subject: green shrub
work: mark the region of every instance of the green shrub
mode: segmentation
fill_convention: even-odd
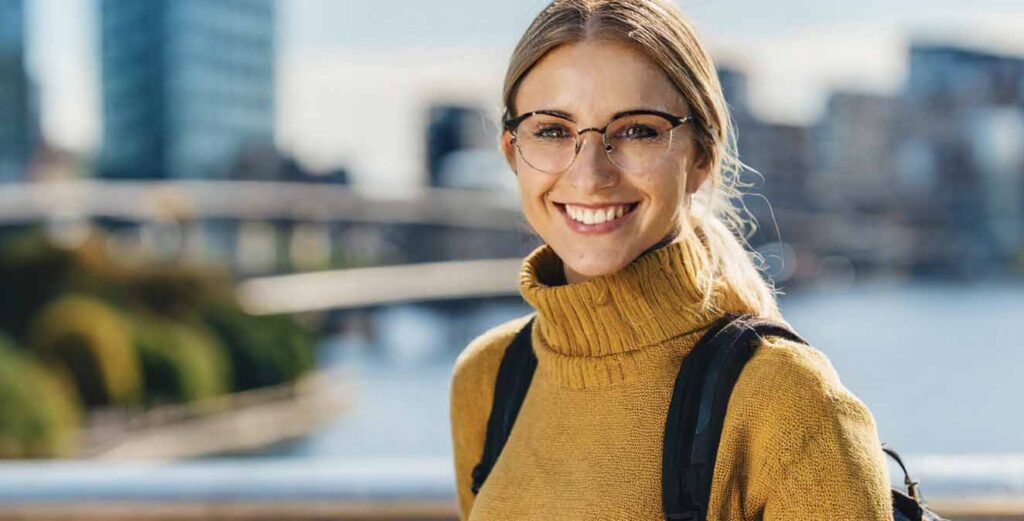
[[[0,326],[21,338],[31,317],[49,301],[61,292],[66,284],[74,262],[72,256],[50,245],[41,234],[20,234],[15,237],[7,238],[0,247],[0,294],[5,297],[0,299]]]
[[[41,228],[12,234],[4,238],[0,245],[0,295],[5,296],[0,301],[0,326],[20,339],[24,339],[31,319],[45,306],[60,295],[70,292],[99,295],[110,301],[122,300],[120,293],[129,271],[113,261],[108,254],[105,234],[92,232],[79,244],[73,247],[64,247],[54,244]]]
[[[110,255],[106,233],[95,231],[73,249],[54,245],[43,232],[19,234],[0,245],[0,330],[7,329],[49,364],[63,368],[86,406],[135,404],[144,397],[147,402],[194,400],[226,390],[244,390],[292,381],[313,367],[313,337],[289,317],[254,317],[243,312],[235,301],[233,281],[225,271],[182,265],[123,265]],[[198,324],[198,329],[185,329],[184,324]],[[140,313],[157,321],[135,317]]]
[[[274,315],[259,317],[270,331],[270,337],[274,339],[279,348],[285,351],[288,360],[286,378],[292,380],[297,378],[306,372],[313,369],[315,364],[314,354],[315,336],[307,329],[298,324],[292,317],[285,315]]]
[[[165,319],[153,317],[136,319],[134,336],[142,364],[144,378],[145,400],[149,404],[190,402],[223,394],[231,389],[231,370],[225,349],[213,333],[202,327],[178,323]]]
[[[227,350],[231,361],[234,377],[233,390],[238,391],[279,384],[293,380],[312,367],[313,360],[311,336],[287,317],[258,317],[249,315],[236,308],[228,306],[214,306],[206,309],[203,315],[206,322],[220,338]]]
[[[16,349],[6,337],[0,336],[0,458],[64,457],[73,455],[78,449],[81,411],[73,390],[63,383],[29,354]]]
[[[201,267],[182,265],[160,265],[142,267],[135,271],[126,283],[124,292],[127,302],[134,308],[141,308],[158,315],[178,320],[196,320],[201,308],[211,303],[234,304],[234,288],[229,275],[211,267]]]
[[[134,344],[130,327],[117,311],[97,298],[83,295],[66,295],[49,304],[32,320],[29,330],[29,346],[45,363],[63,366],[72,376],[80,396],[87,406],[110,405],[135,405],[141,399],[142,383],[140,361]]]

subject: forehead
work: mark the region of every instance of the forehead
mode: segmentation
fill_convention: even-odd
[[[640,108],[652,108],[675,113],[683,113],[687,104],[661,68],[645,54],[634,46],[620,41],[594,39],[561,46],[552,50],[539,61],[522,80],[515,97],[514,104],[517,113],[546,109],[560,110],[571,114],[579,122],[604,119],[619,111]]]

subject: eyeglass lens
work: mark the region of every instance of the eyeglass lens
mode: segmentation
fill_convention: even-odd
[[[667,155],[671,146],[673,125],[665,119],[656,115],[639,114],[620,117],[606,127],[602,143],[611,162],[626,173],[641,173],[657,166]],[[582,146],[583,137],[573,123],[560,117],[544,114],[534,114],[523,120],[519,125],[516,132],[517,145],[524,160],[533,168],[549,173],[558,173],[570,167]]]

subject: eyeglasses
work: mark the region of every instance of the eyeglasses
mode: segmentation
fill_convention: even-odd
[[[610,162],[624,172],[630,174],[646,172],[658,166],[668,156],[671,147],[673,130],[687,122],[693,121],[692,114],[681,117],[655,110],[639,110],[620,113],[605,127],[580,129],[566,116],[556,111],[541,110],[520,115],[505,122],[505,127],[513,136],[513,142],[524,161],[534,169],[547,173],[558,173],[567,169],[573,164],[583,145],[583,134],[592,131],[601,134],[604,150]]]

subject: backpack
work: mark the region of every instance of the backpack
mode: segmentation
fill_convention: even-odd
[[[728,400],[741,371],[764,336],[771,335],[806,344],[805,340],[785,326],[764,319],[728,312],[710,326],[681,364],[674,388],[665,426],[662,471],[663,508],[666,521],[702,521],[706,519],[713,473]],[[528,390],[537,362],[530,342],[534,316],[517,334],[504,353],[496,379],[493,405],[488,421],[483,453],[480,461],[472,470],[472,493],[478,494],[505,445]],[[907,493],[892,488],[893,521],[944,521],[925,507],[917,482],[911,479],[899,455],[883,443],[884,452],[895,459],[904,472]]]

